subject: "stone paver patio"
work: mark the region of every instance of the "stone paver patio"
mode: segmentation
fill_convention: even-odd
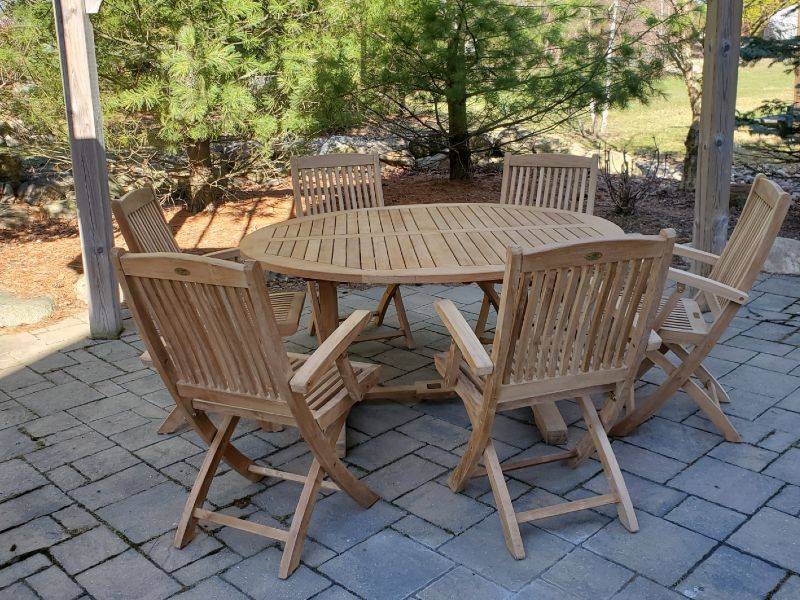
[[[209,527],[182,551],[171,546],[176,523],[205,448],[191,431],[163,437],[155,432],[171,404],[158,376],[139,362],[142,344],[131,324],[119,341],[89,341],[85,322],[77,317],[40,331],[0,337],[0,599],[126,598],[271,599],[417,598],[423,600],[483,598],[660,600],[673,598],[790,600],[800,598],[800,288],[800,278],[761,278],[751,298],[707,364],[730,391],[733,402],[724,408],[746,440],[744,444],[726,444],[682,393],[633,435],[613,442],[638,512],[641,532],[629,535],[619,524],[613,510],[585,511],[522,526],[527,558],[516,562],[506,550],[488,483],[476,479],[461,495],[452,494],[444,483],[468,437],[467,418],[459,401],[407,404],[389,402],[358,405],[349,419],[347,462],[383,499],[365,512],[343,494],[328,494],[317,504],[301,566],[288,581],[277,580],[280,551],[272,541],[233,530]],[[474,321],[482,294],[472,287],[420,286],[403,289],[418,344],[416,351],[377,341],[355,345],[352,353],[384,365],[385,380],[400,383],[434,376],[430,358],[450,342],[431,304],[438,298],[452,298]],[[215,480],[208,499],[218,508],[268,524],[288,521],[300,488],[290,483],[250,483],[229,470]],[[605,480],[593,459],[576,470],[558,464],[514,473],[509,487],[520,509],[603,491]],[[305,447],[294,432],[268,433],[242,423],[235,441],[244,452],[270,465],[300,472],[311,462]],[[498,416],[495,434],[501,459],[538,452],[542,443],[526,411]],[[381,288],[342,293],[341,308],[373,308]],[[309,351],[316,343],[304,332],[291,338],[290,350]],[[576,407],[561,402],[566,420],[577,421]],[[653,370],[642,384],[645,389],[664,375]]]

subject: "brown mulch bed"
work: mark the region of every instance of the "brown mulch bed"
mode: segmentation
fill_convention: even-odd
[[[13,330],[7,328],[3,333],[46,326],[83,308],[83,303],[75,299],[74,286],[81,271],[80,247],[77,221],[40,222],[19,231],[0,230],[0,287],[20,296],[50,295],[55,301],[58,309],[47,321]],[[201,213],[192,215],[179,206],[165,206],[165,213],[181,247],[187,250],[202,252],[237,246],[243,236],[254,230],[289,217],[292,202],[289,178],[270,188],[256,188],[237,193],[235,197]],[[386,169],[383,180],[384,196],[387,204],[450,202],[495,202],[499,196],[501,177],[498,173],[480,174],[472,182],[451,182],[442,176]],[[633,216],[622,216],[615,213],[601,185],[596,200],[595,213],[618,224],[627,232],[656,233],[663,227],[674,227],[681,242],[691,240],[693,215],[693,194],[681,191],[678,182],[663,181],[652,198],[642,204]],[[793,205],[781,231],[782,236],[800,239],[800,209]],[[278,282],[281,287],[297,287],[297,281]],[[732,206],[731,219],[734,224],[740,210]],[[119,234],[115,227],[115,244],[125,246]]]

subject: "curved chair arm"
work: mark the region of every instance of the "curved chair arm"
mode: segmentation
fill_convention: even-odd
[[[334,365],[337,359],[345,353],[350,345],[362,331],[372,317],[372,313],[367,310],[356,310],[319,346],[296,372],[290,381],[290,386],[293,392],[305,394],[309,391],[317,379]]]
[[[215,258],[223,260],[238,260],[240,257],[240,250],[237,248],[226,249],[212,252],[202,255],[210,258]]]
[[[692,260],[696,260],[711,265],[715,265],[719,258],[717,255],[687,246],[679,244],[675,244],[674,247],[673,254],[688,258]]]
[[[686,271],[682,271],[671,267],[668,274],[669,279],[678,283],[695,288],[705,293],[732,301],[740,305],[746,303],[748,299],[748,294],[743,291],[719,282]]]
[[[435,309],[451,335],[454,343],[456,344],[473,373],[478,376],[486,376],[493,372],[494,366],[491,358],[472,329],[452,301],[448,300],[439,300],[434,303]]]

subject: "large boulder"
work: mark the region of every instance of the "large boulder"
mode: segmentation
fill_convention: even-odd
[[[408,145],[403,139],[390,137],[384,138],[376,138],[356,136],[335,135],[310,142],[309,146],[321,155],[343,153],[372,154],[379,154],[381,162],[391,166],[410,167],[414,166],[414,159],[408,149]]]
[[[800,274],[800,241],[788,238],[778,237],[775,241],[765,264],[763,270],[771,273],[796,275]]]
[[[55,309],[55,304],[52,298],[45,296],[41,296],[33,298],[20,298],[9,292],[0,290],[0,327],[11,327],[22,325],[37,323],[52,314]]]

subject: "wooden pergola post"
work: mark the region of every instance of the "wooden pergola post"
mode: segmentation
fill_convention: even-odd
[[[717,254],[721,252],[727,242],[731,172],[733,156],[733,139],[735,127],[735,112],[743,4],[742,0],[708,0],[704,48],[703,85],[699,137],[699,145],[694,218],[694,246],[699,249]],[[703,274],[701,265],[695,263],[692,270]]]
[[[117,338],[122,328],[117,281],[111,264],[109,252],[113,243],[107,169],[97,75],[93,31],[83,0],[53,0],[54,14],[59,48],[78,214],[83,266],[87,284],[90,331],[92,337],[104,339]],[[96,0],[91,7],[94,12],[100,5]]]

